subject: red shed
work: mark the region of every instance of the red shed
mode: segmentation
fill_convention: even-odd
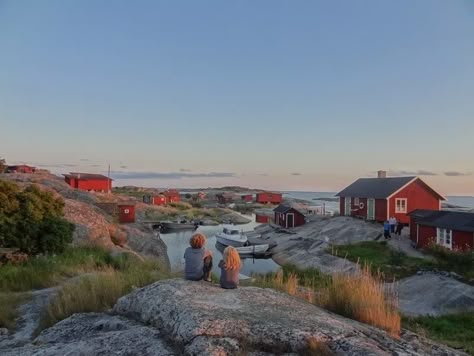
[[[135,205],[130,203],[121,203],[123,204],[118,204],[119,214],[119,222],[122,223],[134,223],[135,221]]]
[[[423,248],[433,242],[451,250],[463,250],[474,249],[474,213],[453,211],[421,210],[415,210],[409,214],[411,219],[410,226],[410,237],[417,247]]]
[[[71,173],[69,174],[65,174],[65,180],[67,184],[74,188],[87,191],[110,192],[112,188],[112,179],[100,174],[80,173]]]
[[[279,205],[278,207],[274,209],[275,216],[274,219],[275,223],[283,227],[287,228],[291,228],[305,224],[305,215],[299,211],[292,207],[283,205]]]
[[[11,165],[7,167],[7,173],[33,173],[36,171],[36,167],[31,166],[27,165]]]
[[[245,201],[246,202],[252,202],[253,200],[253,195],[251,194],[244,194],[242,195],[241,196],[241,200]]]
[[[157,205],[166,205],[166,197],[162,194],[158,194],[160,195],[144,195],[143,198],[143,202],[148,204]]]
[[[281,193],[267,192],[256,193],[256,201],[257,203],[266,204],[270,203],[271,204],[280,204],[282,201],[282,195]]]
[[[162,193],[166,198],[166,203],[175,203],[180,202],[180,195],[178,191],[174,189],[169,189]]]
[[[416,209],[421,209],[440,210],[441,201],[446,199],[418,177],[391,177],[387,178],[384,171],[379,171],[379,178],[361,178],[337,194],[340,198],[340,211],[341,215],[352,216],[382,222],[393,216],[399,221],[405,224],[409,224],[410,220],[408,213]]]

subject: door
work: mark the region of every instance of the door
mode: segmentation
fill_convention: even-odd
[[[343,215],[350,216],[351,214],[351,199],[350,197],[346,197],[345,200],[345,214]]]
[[[293,228],[294,226],[294,214],[287,214],[287,228]]]
[[[367,202],[367,220],[375,220],[375,200],[373,199],[368,199]]]

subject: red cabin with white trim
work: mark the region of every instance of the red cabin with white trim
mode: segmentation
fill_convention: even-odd
[[[446,199],[418,177],[386,177],[384,172],[380,170],[378,178],[361,178],[356,181],[337,194],[340,198],[340,211],[341,215],[351,216],[371,220],[382,222],[387,220],[393,216],[399,221],[405,224],[410,224],[410,218],[407,214],[414,210],[419,209],[440,210],[441,202]]]

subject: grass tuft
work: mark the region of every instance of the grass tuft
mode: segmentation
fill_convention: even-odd
[[[15,322],[19,315],[18,308],[28,297],[25,293],[3,293],[3,291],[0,295],[0,328],[13,329],[15,326]]]
[[[328,290],[328,298],[323,306],[329,310],[344,316],[385,330],[394,337],[398,338],[400,333],[400,315],[398,311],[398,302],[394,289],[386,290],[380,276],[373,276],[369,266],[364,266],[359,273],[349,274],[333,274],[332,281]]]
[[[147,261],[143,262],[133,258],[128,257],[116,265],[100,272],[95,275],[83,277],[73,283],[66,283],[51,301],[41,317],[38,332],[66,318],[75,313],[104,311],[112,307],[120,297],[130,292],[135,288],[139,288],[169,276],[167,270],[163,268],[159,263],[152,261]]]
[[[462,349],[474,356],[474,312],[469,313],[455,314],[436,317],[426,316],[414,318],[404,317],[402,321],[404,328],[411,330],[416,333],[423,335],[429,338],[447,345],[454,348]]]
[[[395,338],[399,338],[400,328],[400,316],[398,312],[398,303],[394,291],[385,289],[380,274],[374,277],[368,266],[361,268],[359,273],[349,274],[335,274],[331,276],[325,275],[315,269],[300,270],[293,266],[285,266],[276,273],[254,276],[254,285],[264,288],[273,288],[295,296],[344,316],[384,329]]]
[[[113,258],[109,252],[102,248],[98,247],[71,247],[61,254],[56,255],[32,257],[26,262],[19,264],[9,264],[3,265],[0,269],[0,290],[7,292],[20,292],[51,287],[60,283],[64,280],[71,277],[86,273],[100,271],[111,266],[115,267],[122,263],[123,257],[119,257]]]
[[[306,348],[300,353],[304,356],[330,356],[334,355],[334,353],[323,340],[318,339],[314,337],[308,337],[306,341]]]

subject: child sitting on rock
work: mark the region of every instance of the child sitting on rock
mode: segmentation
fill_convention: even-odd
[[[239,281],[239,275],[241,266],[241,262],[240,257],[236,249],[231,246],[225,248],[223,255],[223,259],[219,262],[219,266],[221,270],[220,281],[220,286],[225,289],[233,289],[237,288]]]
[[[187,248],[184,255],[185,263],[185,279],[189,280],[198,281],[203,279],[208,282],[212,281],[210,276],[212,268],[212,252],[204,247],[206,242],[206,238],[204,234],[198,232],[193,235],[190,240],[190,247]]]

